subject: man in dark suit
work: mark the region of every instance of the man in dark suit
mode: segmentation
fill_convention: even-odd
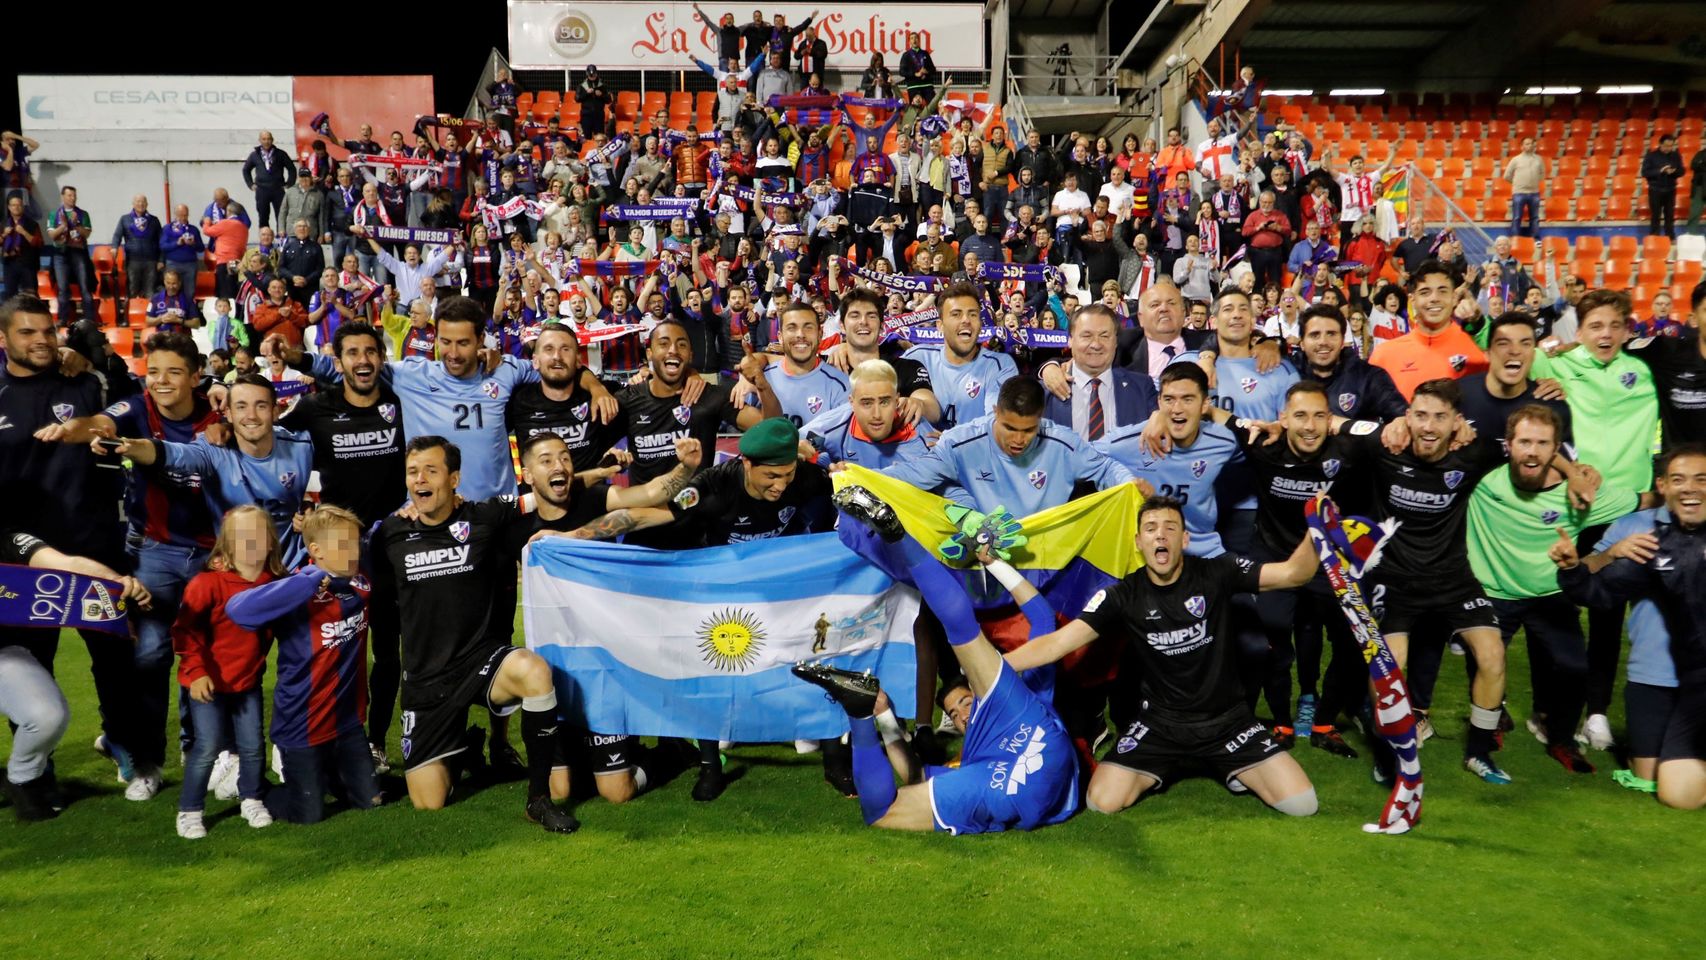
[[[1188,310],[1181,292],[1168,278],[1162,277],[1143,292],[1138,309],[1138,328],[1120,330],[1114,361],[1115,367],[1151,377],[1151,387],[1166,365],[1184,352],[1198,351],[1205,368],[1211,367],[1216,356],[1217,337],[1213,331],[1186,329],[1184,325]],[[1050,395],[1061,400],[1071,399],[1072,391],[1071,371],[1066,363],[1052,361],[1039,369],[1039,377]],[[1255,350],[1258,370],[1263,373],[1278,365],[1281,359],[1280,341],[1270,340],[1256,345]]]
[[[1114,366],[1120,330],[1118,321],[1112,311],[1099,303],[1081,307],[1071,321],[1071,359],[1061,366],[1073,389],[1070,398],[1063,399],[1050,393],[1045,399],[1044,417],[1072,430],[1085,439],[1095,441],[1115,428],[1144,422],[1157,408],[1156,390],[1151,379],[1135,371]]]

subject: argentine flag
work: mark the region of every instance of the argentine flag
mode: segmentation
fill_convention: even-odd
[[[764,540],[687,552],[550,537],[531,544],[523,560],[524,628],[528,647],[551,664],[563,714],[597,733],[769,742],[837,737],[849,729],[846,714],[820,691],[788,672],[797,661],[820,659],[844,669],[873,671],[888,694],[898,715],[910,717],[915,699],[916,659],[912,633],[919,595],[845,547],[834,533]]]

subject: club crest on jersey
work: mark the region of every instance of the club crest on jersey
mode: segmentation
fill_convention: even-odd
[[[1206,611],[1206,601],[1204,595],[1194,595],[1185,600],[1185,608],[1190,615],[1197,618],[1203,617]]]
[[[963,383],[964,390],[967,397],[975,399],[979,396],[983,388],[981,381],[975,378],[967,378]]]
[[[1240,379],[1240,385],[1245,393],[1250,393],[1254,391],[1259,381],[1254,377],[1245,377]]]
[[[809,412],[814,415],[818,414],[822,409],[824,402],[822,397],[816,395],[807,397],[806,404]]]
[[[590,408],[589,403],[584,402],[573,407],[571,411],[572,416],[577,420],[587,420]]]
[[[1323,461],[1322,466],[1323,474],[1327,479],[1331,479],[1335,477],[1341,466],[1341,461],[1333,457]]]
[[[74,412],[74,408],[72,404],[68,403],[55,403],[52,407],[52,412],[56,419],[62,423],[72,419]]]
[[[1200,480],[1205,474],[1209,463],[1204,459],[1198,459],[1192,461],[1190,466],[1193,477]]]
[[[357,574],[351,578],[350,583],[351,587],[358,591],[368,591],[371,587],[370,583],[364,575]]]
[[[1027,480],[1037,489],[1042,489],[1046,483],[1048,478],[1047,472],[1039,469],[1031,471],[1027,476]]]
[[[131,409],[129,401],[119,401],[108,408],[106,412],[108,416],[113,417],[121,416],[128,413]]]
[[[686,425],[690,422],[692,414],[692,408],[685,405],[681,405],[674,408],[672,412],[675,419],[682,425]]]
[[[486,380],[481,384],[481,389],[485,396],[491,399],[495,400],[499,397],[500,387],[497,381],[493,380]]]
[[[286,488],[292,487],[297,479],[298,475],[295,471],[288,471],[278,476],[279,483]]]
[[[784,507],[779,510],[778,515],[778,522],[785,527],[791,520],[796,512],[796,508],[792,507]]]
[[[1358,396],[1355,392],[1345,392],[1339,394],[1337,400],[1341,411],[1347,413],[1354,409]]]
[[[1549,509],[1544,511],[1540,515],[1540,519],[1543,524],[1550,525],[1554,524],[1559,520],[1560,516],[1559,511]]]
[[[466,542],[469,536],[471,527],[468,521],[456,521],[450,525],[449,531],[454,538],[459,542]]]
[[[1444,473],[1443,479],[1448,489],[1454,489],[1461,483],[1465,476],[1463,471],[1451,470]]]
[[[377,408],[380,415],[387,423],[394,423],[397,415],[397,405],[389,403],[381,403]]]
[[[1626,389],[1632,389],[1636,383],[1637,377],[1636,373],[1632,371],[1627,371],[1619,375],[1619,383]]]
[[[1458,354],[1454,354],[1449,357],[1448,361],[1451,368],[1454,372],[1459,373],[1463,372],[1466,367],[1468,359],[1466,355]]]

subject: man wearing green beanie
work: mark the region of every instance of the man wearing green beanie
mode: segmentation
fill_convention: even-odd
[[[703,470],[670,501],[670,508],[683,532],[695,544],[711,546],[797,534],[832,530],[836,513],[830,501],[832,487],[826,470],[814,463],[800,461],[798,428],[785,417],[771,417],[749,428],[739,440],[740,457]]]

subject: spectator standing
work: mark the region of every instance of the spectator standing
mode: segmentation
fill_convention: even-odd
[[[133,199],[132,210],[120,218],[113,234],[112,245],[124,251],[127,299],[147,299],[152,297],[158,285],[160,272],[164,265],[161,261],[161,238],[163,229],[159,219],[148,211],[148,202],[145,195],[137,194]],[[117,313],[118,326],[128,326],[128,318],[123,310]]]
[[[1512,185],[1512,223],[1511,228],[1513,235],[1537,236],[1541,204],[1540,189],[1546,170],[1546,162],[1537,155],[1535,139],[1531,137],[1523,137],[1520,152],[1509,160],[1503,173],[1503,179]],[[1525,212],[1529,220],[1528,232],[1524,235],[1522,225]]]
[[[1658,235],[1662,231],[1668,238],[1675,239],[1676,183],[1682,172],[1682,162],[1674,133],[1660,136],[1658,147],[1647,153],[1643,160],[1641,174],[1647,181],[1649,206],[1649,235]]]
[[[297,178],[296,164],[286,152],[275,146],[272,132],[262,130],[259,136],[259,143],[245,162],[242,171],[245,184],[254,192],[260,227],[271,225],[271,218],[279,213],[285,197],[285,190],[294,184]]]
[[[38,288],[38,277],[40,253],[43,237],[40,225],[28,215],[25,196],[21,193],[12,193],[6,197],[4,214],[0,214],[0,262],[3,266],[4,297],[9,297],[24,293],[36,295]]]
[[[53,243],[55,251],[53,272],[58,301],[58,322],[65,327],[71,324],[71,287],[74,283],[79,289],[84,318],[94,320],[97,316],[94,269],[88,250],[88,239],[91,234],[91,221],[88,213],[77,206],[77,189],[68,185],[61,190],[61,204],[49,216],[47,224],[47,239]]]

